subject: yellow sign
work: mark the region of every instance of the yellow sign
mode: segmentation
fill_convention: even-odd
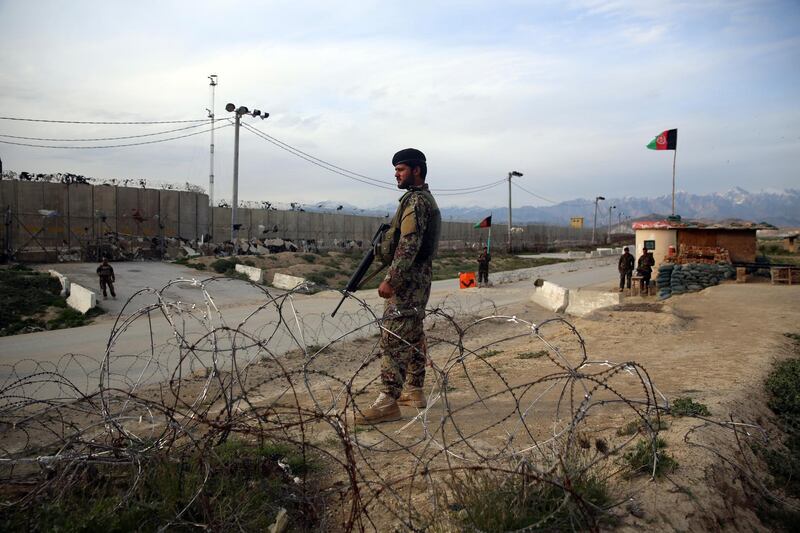
[[[583,228],[584,221],[584,217],[572,217],[571,220],[570,224],[572,228],[576,228],[579,229]]]

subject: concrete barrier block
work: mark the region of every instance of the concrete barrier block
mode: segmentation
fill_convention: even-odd
[[[273,280],[272,284],[274,287],[288,290],[292,290],[304,283],[306,283],[306,280],[302,278],[284,274],[276,273]]]
[[[186,253],[187,257],[196,257],[200,255],[200,253],[199,253],[192,248],[188,246],[183,246],[182,248]]]
[[[250,280],[256,283],[261,283],[263,279],[263,273],[262,269],[241,264],[236,264],[235,267],[236,272],[239,272],[247,275]]]
[[[67,304],[74,309],[84,314],[88,311],[96,306],[97,296],[94,292],[78,284],[72,283],[70,286],[70,294],[67,300]]]
[[[612,248],[597,248],[598,256],[599,257],[604,257],[613,256],[614,254],[614,249]]]
[[[585,316],[597,309],[621,304],[622,296],[619,292],[609,292],[593,290],[579,289],[572,289],[569,295],[569,303],[567,307],[566,312],[571,315],[581,317]]]
[[[568,306],[569,302],[569,290],[556,284],[546,281],[544,281],[542,285],[535,288],[531,300],[535,303],[551,311],[558,313],[563,313]]]
[[[568,258],[573,259],[583,259],[587,257],[587,253],[583,251],[569,251],[568,254]]]
[[[48,271],[51,277],[58,278],[61,284],[62,288],[60,295],[65,297],[69,296],[70,292],[70,282],[68,278],[62,274],[52,269]]]

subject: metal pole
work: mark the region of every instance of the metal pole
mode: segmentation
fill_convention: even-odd
[[[611,240],[610,238],[612,219],[612,210],[616,208],[615,206],[609,206],[609,213],[608,220],[607,235],[606,244],[610,244]]]
[[[511,184],[512,172],[509,172],[508,175],[508,249],[508,253],[512,253],[512,235],[511,231],[512,225],[512,215],[511,192]]]
[[[598,203],[599,199],[597,196],[595,200],[594,221],[593,226],[592,239],[591,244],[595,244],[596,240],[595,239],[596,230],[597,216]]]
[[[239,142],[240,120],[241,116],[238,111],[235,114],[235,133],[234,156],[233,179],[233,197],[231,217],[231,241],[235,243],[238,232],[236,228],[237,220],[238,192],[238,174],[239,152]],[[234,251],[236,246],[234,245]]]
[[[672,214],[674,217],[675,213],[675,173],[677,149],[676,146],[674,152],[673,165],[673,169],[672,192]]]
[[[209,206],[213,209],[214,203],[214,156],[215,146],[214,142],[215,120],[215,88],[217,84],[217,75],[209,75],[211,90],[211,107],[209,111],[209,115],[211,119],[211,124],[210,161],[209,186]]]

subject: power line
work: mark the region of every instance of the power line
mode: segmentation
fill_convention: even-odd
[[[297,150],[290,148],[289,145],[284,146],[279,142],[248,124],[242,122],[242,125],[246,130],[278,147],[319,167],[347,178],[369,185],[388,190],[395,190],[395,187],[388,185],[389,182],[382,182],[373,178],[361,179],[344,172],[350,172],[331,165],[324,164],[312,156],[308,156]],[[381,184],[386,183],[386,185]]]
[[[136,146],[152,144],[170,141],[189,137],[209,132],[210,128],[202,131],[150,141],[145,141],[136,143],[132,143],[108,145],[82,146],[45,145],[22,143],[0,140],[0,143],[37,148],[62,149],[71,149],[75,150],[88,149],[100,149],[124,147]],[[223,126],[217,129],[229,127],[229,126]]]
[[[208,120],[207,118],[202,119],[186,120],[160,121],[79,121],[61,120],[39,119],[0,116],[0,120],[32,122],[49,123],[74,124],[114,125],[131,125],[154,124],[168,124],[189,123],[204,122]]]
[[[341,167],[316,157],[290,145],[248,124],[244,123],[242,125],[252,133],[280,148],[307,161],[320,167],[353,180],[391,190],[396,188],[392,182],[376,179]],[[456,195],[469,194],[486,190],[506,181],[502,179],[495,182],[476,186],[453,189],[432,189],[430,190],[438,195]],[[367,180],[374,183],[364,182]]]
[[[113,140],[119,140],[148,137],[160,135],[202,127],[211,123],[207,121],[204,123],[151,133],[135,135],[112,137],[90,138],[47,138],[35,137],[17,136],[4,134],[0,134],[0,137],[27,140],[66,142],[89,142]]]
[[[560,203],[544,197],[525,188],[515,182],[512,182],[512,185],[533,196],[540,199],[555,205],[566,206],[581,206],[592,205],[594,202],[572,203]]]
[[[258,133],[257,134],[266,140],[283,148],[288,151],[296,152],[301,155],[311,159],[332,168],[363,179],[382,184],[393,185],[393,183],[385,180],[376,179],[341,167],[316,157],[286,143],[246,123],[245,126]]]

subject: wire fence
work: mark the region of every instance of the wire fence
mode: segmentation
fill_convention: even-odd
[[[369,404],[380,388],[380,336],[393,334],[383,327],[384,316],[353,296],[335,319],[310,309],[309,298],[295,292],[277,293],[256,284],[252,288],[263,293],[263,303],[242,316],[216,305],[214,294],[241,280],[210,278],[206,280],[174,280],[158,290],[145,289],[133,295],[111,329],[103,356],[69,354],[54,362],[22,361],[0,368],[0,477],[6,490],[5,511],[32,509],[54,502],[106,472],[111,472],[116,491],[107,513],[127,507],[159,460],[192,457],[199,461],[197,479],[170,516],[160,518],[159,528],[242,529],[242,516],[232,511],[222,522],[203,522],[192,509],[221,489],[212,482],[223,442],[276,443],[303,458],[293,464],[286,451],[269,458],[270,471],[289,483],[294,524],[317,530],[482,530],[470,501],[469,483],[493,483],[492,489],[507,489],[518,496],[535,489],[555,496],[555,504],[525,523],[525,530],[599,528],[602,518],[630,501],[631,492],[601,502],[588,496],[579,480],[606,480],[621,476],[620,458],[644,437],[655,448],[667,402],[641,364],[591,359],[579,331],[562,317],[535,323],[522,317],[501,315],[486,301],[468,305],[451,299],[428,311],[425,321],[428,359],[425,409],[404,408],[402,421],[372,426],[353,426],[353,416]],[[760,437],[757,426],[706,420],[686,438],[702,447],[704,427],[735,434],[735,441]],[[748,469],[744,444],[727,454],[716,444],[710,448],[745,473]],[[176,287],[192,287],[198,296],[192,303],[169,297]],[[655,453],[645,470],[654,475],[660,461]],[[619,428],[632,420],[639,429],[622,435]],[[317,470],[301,467],[314,461]]]

